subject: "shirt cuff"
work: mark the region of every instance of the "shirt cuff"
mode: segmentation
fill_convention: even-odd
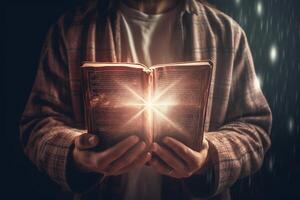
[[[50,138],[45,138],[41,146],[40,156],[42,159],[39,166],[47,172],[51,179],[57,183],[65,190],[75,192],[79,192],[83,191],[89,187],[93,183],[95,183],[99,176],[98,174],[83,174],[76,171],[71,157],[74,146],[74,141],[77,136],[84,132],[81,130],[75,129],[68,127],[63,127],[59,126],[61,127],[56,127],[51,130],[55,134]]]
[[[223,191],[234,183],[234,178],[233,180],[234,175],[231,173],[235,173],[239,171],[239,166],[237,165],[235,160],[231,158],[231,153],[232,155],[233,150],[230,151],[230,145],[219,139],[220,135],[213,132],[208,132],[205,136],[213,150],[213,154],[211,158],[211,168],[214,175],[213,180],[213,185],[212,196],[214,196],[218,194]]]

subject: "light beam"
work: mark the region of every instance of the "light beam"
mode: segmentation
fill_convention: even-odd
[[[122,84],[118,83],[121,85],[133,95],[135,99],[124,103],[123,106],[132,106],[134,107],[141,106],[141,109],[124,124],[124,126],[125,126],[131,123],[146,111],[150,111],[156,113],[159,117],[165,121],[177,130],[181,132],[184,132],[184,130],[170,119],[165,114],[169,106],[173,106],[176,105],[176,101],[171,97],[167,97],[163,99],[160,98],[164,95],[180,81],[180,79],[179,79],[167,86],[166,88],[159,92],[157,92],[154,98],[146,99],[145,99],[131,88],[127,85]]]

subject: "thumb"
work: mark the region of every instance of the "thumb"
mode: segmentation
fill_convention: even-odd
[[[76,138],[75,139],[75,147],[81,150],[87,150],[89,149],[97,146],[99,142],[98,137],[95,135],[87,133],[85,133],[81,135]]]

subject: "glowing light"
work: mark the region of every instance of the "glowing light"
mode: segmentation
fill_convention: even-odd
[[[275,158],[272,156],[270,156],[268,163],[269,171],[272,172],[273,172],[275,162]]]
[[[153,108],[154,104],[155,105],[152,101],[153,100],[150,100],[146,102],[145,105],[147,108]]]
[[[175,123],[166,116],[164,114],[154,107],[153,111],[157,114],[163,119],[166,121],[173,127],[180,132],[183,132],[181,133],[185,132],[182,128]]]
[[[260,90],[263,84],[262,79],[259,74],[258,76],[257,74],[254,85],[255,87],[255,89]]]
[[[169,85],[161,91],[156,93],[154,97],[149,99],[145,99],[136,92],[133,89],[126,85],[121,85],[133,95],[134,99],[127,102],[123,103],[123,106],[127,106],[140,107],[142,108],[123,125],[125,126],[131,123],[141,115],[145,112],[149,112],[154,113],[161,119],[165,121],[177,130],[181,132],[184,132],[184,130],[170,119],[166,116],[167,111],[170,106],[172,106],[176,105],[176,101],[171,97],[166,97],[162,98],[167,92],[177,84],[180,80],[178,80]]]
[[[241,0],[235,0],[236,5],[239,5],[241,2]]]
[[[278,50],[277,46],[273,44],[270,48],[269,53],[270,60],[273,65],[277,60],[278,58]]]
[[[256,12],[258,16],[261,16],[263,13],[263,5],[261,1],[259,1],[258,3],[257,1],[256,8]]]
[[[176,79],[178,80],[169,85],[163,90],[156,93],[154,99],[155,103],[159,98],[160,100],[160,96],[161,98],[165,93],[178,84],[181,80],[182,79]]]
[[[294,129],[294,122],[293,118],[290,118],[288,121],[288,129],[291,133]]]

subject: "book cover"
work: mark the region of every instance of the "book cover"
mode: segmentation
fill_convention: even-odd
[[[84,98],[85,116],[88,133],[99,135],[103,149],[111,146],[130,135],[137,135],[149,145],[155,141],[159,143],[163,137],[168,136],[175,138],[195,150],[200,149],[202,143],[206,111],[212,74],[212,63],[208,61],[200,61],[196,62],[191,62],[175,63],[156,65],[148,67],[138,63],[107,63],[87,62],[82,65],[82,82]]]

